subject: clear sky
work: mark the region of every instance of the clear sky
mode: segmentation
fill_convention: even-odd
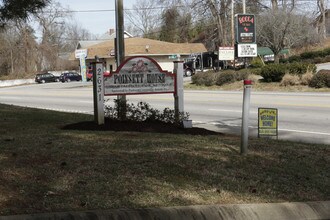
[[[79,11],[74,13],[73,12],[73,17],[77,22],[82,27],[88,30],[92,33],[96,35],[101,35],[107,32],[111,28],[115,29],[115,0],[93,0],[95,1],[87,0],[56,0],[64,7],[69,7],[73,11]],[[136,0],[123,0],[123,4],[124,8],[131,8],[135,1]],[[99,11],[103,9],[105,11]]]

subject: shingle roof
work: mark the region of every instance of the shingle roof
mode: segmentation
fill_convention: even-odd
[[[161,41],[144,38],[125,38],[125,56],[146,55],[171,55],[173,54],[188,55],[192,53],[203,52],[207,51],[205,47],[202,43],[172,43]],[[98,44],[87,47],[88,55],[87,59],[93,59],[96,55],[100,58],[106,58],[110,57],[110,51],[114,49],[114,40],[109,40],[111,41],[106,41]]]

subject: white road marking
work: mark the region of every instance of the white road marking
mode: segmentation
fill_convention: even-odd
[[[278,130],[280,131],[284,131],[300,133],[313,134],[321,135],[330,136],[330,133],[320,132],[306,131],[302,130],[286,129],[279,128]],[[232,124],[228,123],[212,122],[211,122],[193,121],[193,124],[202,124],[219,125],[235,127],[241,127],[241,124]],[[253,126],[249,126],[249,128],[253,128],[257,129],[259,127]]]

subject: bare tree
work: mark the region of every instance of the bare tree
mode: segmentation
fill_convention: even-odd
[[[42,34],[41,40],[39,46],[39,53],[40,61],[38,65],[38,71],[41,71],[43,69],[54,70],[57,68],[58,56],[60,49],[62,46],[62,39],[64,34],[65,26],[65,18],[71,15],[66,12],[67,10],[60,5],[60,4],[56,2],[52,2],[49,6],[40,11],[35,17],[40,26]]]
[[[309,23],[310,19],[304,16],[295,14],[294,12],[289,13],[284,11],[278,10],[272,10],[262,14],[258,18],[257,33],[258,45],[266,46],[270,48],[274,53],[275,57],[275,62],[278,63],[279,61],[279,55],[282,49],[300,46],[311,43],[315,40],[315,32]]]
[[[132,26],[132,29],[135,33],[135,35],[147,37],[150,37],[157,27],[159,27],[160,23],[160,9],[157,10],[157,6],[158,6],[157,2],[152,0],[137,0],[135,4],[133,6],[133,10],[127,10],[125,11],[126,15],[126,19],[127,18],[129,22],[128,24]]]

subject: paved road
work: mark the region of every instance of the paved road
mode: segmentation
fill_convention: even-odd
[[[330,144],[330,93],[289,93],[255,92],[254,93],[252,88],[251,99],[250,122],[250,136],[257,137],[257,111],[258,107],[265,107],[278,108],[279,114],[279,138],[283,139],[315,143]],[[0,88],[0,103],[4,103],[32,107],[50,109],[60,111],[78,112],[90,114],[93,114],[92,90],[91,83],[73,82],[71,83],[60,83],[36,84],[13,87]],[[190,113],[194,126],[205,127],[210,129],[228,133],[240,134],[242,104],[243,96],[242,92],[214,91],[197,91],[187,90],[184,95],[185,103],[185,111]],[[126,96],[129,101],[136,104],[139,101],[146,101],[154,107],[161,109],[168,107],[173,108],[174,105],[173,96],[168,94],[162,94],[158,95],[144,95]],[[112,105],[114,97],[107,97]]]

